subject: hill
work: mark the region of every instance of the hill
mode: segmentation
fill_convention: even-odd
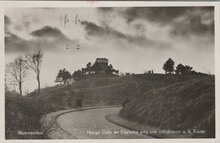
[[[27,131],[31,132],[40,131],[40,127],[39,120],[41,116],[35,108],[35,107],[32,106],[31,101],[29,101],[25,98],[23,98],[22,103],[19,103],[19,96],[17,93],[9,91],[6,90],[5,95],[5,138],[8,139],[41,139],[45,138],[45,136],[40,134],[41,135],[19,135],[18,132],[21,131]]]
[[[146,75],[127,76],[123,77],[117,77],[113,76],[113,77],[106,76],[90,78],[78,81],[72,84],[68,85],[58,85],[54,87],[49,87],[41,90],[40,95],[34,93],[28,94],[30,95],[26,98],[30,98],[34,103],[32,104],[40,104],[35,106],[40,108],[40,112],[43,114],[59,110],[72,108],[77,107],[75,103],[77,99],[82,99],[82,106],[92,106],[115,105],[121,105],[127,98],[131,99],[135,99],[140,96],[145,92],[155,88],[155,89],[170,84],[177,82],[181,80],[185,80],[187,79],[182,79],[174,75],[163,75],[158,74],[150,75],[146,74]]]
[[[66,109],[76,108],[76,103],[77,99],[81,99],[82,103],[82,107],[95,106],[123,105],[128,98],[130,100],[120,112],[120,116],[127,119],[136,121],[154,126],[173,129],[177,128],[180,129],[191,127],[205,128],[208,130],[213,131],[214,125],[214,78],[210,76],[198,75],[183,76],[158,74],[140,74],[138,75],[131,75],[122,77],[114,76],[96,76],[81,80],[78,81],[72,84],[63,85],[59,85],[42,89],[40,94],[33,92],[23,98],[23,103],[19,105],[17,98],[18,94],[13,96],[11,92],[6,92],[6,133],[7,138],[19,138],[16,134],[21,127],[25,130],[38,130],[40,131],[38,123],[41,116],[55,111]],[[21,116],[21,119],[13,120],[17,116]],[[39,135],[35,138],[41,138]],[[28,126],[30,123],[33,127]],[[213,136],[213,132],[209,133]]]
[[[194,134],[193,137],[215,137],[215,82],[213,77],[209,76],[190,76],[191,78],[183,81],[179,81],[165,86],[160,88],[154,89],[147,91],[136,99],[132,100],[126,104],[119,114],[122,117],[130,120],[137,121],[140,123],[156,127],[163,129],[176,130],[191,130],[195,129],[200,130],[205,130],[205,134]]]

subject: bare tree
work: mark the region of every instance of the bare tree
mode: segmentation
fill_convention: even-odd
[[[28,64],[31,69],[36,73],[36,79],[38,83],[38,93],[40,93],[40,74],[41,66],[43,57],[43,53],[44,54],[42,50],[38,50],[40,51],[35,51],[33,54],[27,55],[28,61],[29,64]]]
[[[29,67],[27,63],[27,61],[22,58],[16,58],[14,61],[6,65],[6,73],[10,76],[8,77],[9,79],[9,83],[18,87],[19,88],[20,98],[20,103],[22,100],[22,87],[23,83],[25,80],[27,76],[27,72]]]

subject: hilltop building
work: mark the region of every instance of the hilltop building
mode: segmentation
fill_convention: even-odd
[[[96,61],[97,63],[102,64],[107,64],[108,66],[108,59],[104,58],[97,58]]]
[[[93,64],[89,62],[86,66],[87,67],[83,68],[80,70],[75,71],[72,75],[73,79],[75,80],[79,80],[81,79],[90,77],[95,76],[101,76],[105,75],[103,76],[109,75],[107,76],[112,75],[110,76],[114,75],[114,76],[118,75],[119,71],[120,70],[115,70],[112,65],[107,62],[110,61],[106,58],[96,58],[95,62],[93,63],[95,64]]]
[[[97,74],[102,74],[107,73],[109,68],[108,63],[108,59],[104,58],[97,58],[93,66],[94,72]]]

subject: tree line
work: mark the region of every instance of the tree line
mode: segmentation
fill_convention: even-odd
[[[89,75],[94,74],[101,69],[101,66],[96,62],[92,65],[90,61],[86,66],[85,68],[80,68],[82,69],[77,70],[72,74],[64,68],[64,69],[59,70],[58,74],[57,74],[55,82],[61,82],[65,84],[71,83],[69,82],[73,80],[76,81],[77,81],[87,77]],[[175,62],[170,57],[163,65],[163,67],[162,67],[165,72],[165,74],[175,74],[180,75],[205,74],[203,73],[194,71],[192,66],[187,65],[179,64],[175,67]],[[119,71],[114,69],[112,65],[110,64],[111,65],[107,65],[106,72],[106,74],[119,74]],[[153,70],[151,70],[147,72],[150,74],[154,74]],[[128,73],[126,73],[126,75],[131,75]],[[123,76],[125,76],[124,74]]]
[[[63,84],[67,84],[71,82],[69,81],[73,81],[71,80],[77,81],[85,78],[91,75],[93,75],[97,73],[103,69],[103,65],[96,62],[92,65],[92,63],[90,62],[88,63],[87,63],[85,68],[82,68],[77,70],[72,73],[74,74],[72,74],[64,68],[60,70],[59,71],[56,77],[55,83],[56,82],[62,82]],[[110,75],[114,74],[118,75],[119,73],[119,71],[114,69],[112,65],[113,64],[108,64],[110,65],[105,65],[105,74],[109,74]]]
[[[19,91],[20,97],[22,97],[23,92],[22,89],[24,81],[25,81],[30,70],[34,72],[38,87],[38,93],[40,93],[40,74],[43,57],[44,54],[42,50],[38,50],[30,54],[27,54],[23,57],[19,57],[17,58],[13,61],[6,65],[6,69],[7,81],[9,84],[18,87]],[[90,75],[95,74],[102,70],[104,65],[104,68],[105,74],[114,74],[118,75],[119,71],[114,69],[112,65],[110,64],[105,64],[107,65],[100,64],[96,62],[92,65],[90,61],[86,66],[85,68],[80,68],[82,69],[77,70],[72,74],[64,68],[64,69],[59,70],[58,74],[57,74],[55,82],[62,82],[65,84],[71,83],[69,82],[73,80],[77,81],[87,77]],[[204,73],[196,72],[192,67],[188,65],[178,64],[175,68],[175,63],[170,57],[163,65],[163,70],[164,70],[166,74],[172,74],[174,73],[178,75],[198,74],[202,74]],[[152,69],[152,73],[153,75],[153,71]]]
[[[164,70],[166,74],[170,74],[174,73],[178,75],[187,75],[192,74],[190,75],[195,74],[203,74],[205,73],[197,72],[194,70],[192,69],[194,68],[188,65],[185,65],[181,64],[181,63],[176,66],[176,68],[174,67],[175,65],[174,59],[173,61],[170,57],[163,65],[163,70]]]
[[[34,52],[30,54],[27,54],[23,57],[19,57],[17,58],[13,61],[6,65],[6,71],[7,79],[8,84],[18,87],[20,96],[20,103],[22,99],[23,90],[22,89],[24,81],[27,79],[29,72],[29,70],[33,71],[35,73],[38,86],[38,93],[40,93],[40,74],[43,57],[43,53],[44,54],[42,50],[37,50],[39,51],[34,51]]]

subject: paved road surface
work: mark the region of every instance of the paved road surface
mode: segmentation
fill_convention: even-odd
[[[124,139],[131,138],[135,139],[140,138],[152,138],[147,136],[146,136],[124,128],[114,124],[110,122],[105,119],[105,115],[110,114],[114,114],[119,112],[120,108],[116,107],[114,108],[108,108],[94,109],[81,111],[73,112],[62,115],[58,117],[57,121],[60,126],[65,130],[70,133],[74,136],[79,139]],[[118,130],[118,134],[113,132]]]

